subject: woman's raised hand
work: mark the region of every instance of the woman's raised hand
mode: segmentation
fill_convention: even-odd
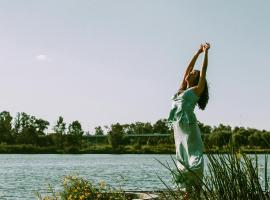
[[[210,44],[209,43],[205,43],[203,46],[203,51],[208,51],[210,48]]]
[[[203,50],[204,46],[205,45],[201,44],[197,52],[200,53],[201,53],[205,50]]]

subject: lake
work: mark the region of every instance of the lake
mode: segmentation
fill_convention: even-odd
[[[156,190],[164,188],[164,186],[158,178],[158,176],[167,181],[171,180],[171,176],[168,170],[161,165],[156,159],[164,163],[168,161],[173,168],[173,164],[169,155],[158,155],[124,154],[120,155],[102,154],[85,154],[81,155],[61,154],[0,154],[0,199],[13,200],[18,199],[22,200],[37,199],[33,192],[38,191],[42,194],[47,193],[48,184],[51,184],[54,188],[59,189],[61,185],[63,177],[67,175],[78,175],[94,182],[97,183],[102,180],[106,182],[108,185],[126,190]],[[261,170],[263,170],[264,162],[264,155],[259,155],[259,166],[261,166]],[[205,163],[207,163],[207,157],[205,156]],[[207,166],[205,170],[207,172]]]

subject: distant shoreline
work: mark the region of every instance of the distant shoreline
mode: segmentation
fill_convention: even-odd
[[[144,145],[138,146],[134,145],[122,146],[117,149],[113,149],[108,145],[93,146],[89,148],[84,148],[72,147],[61,149],[53,146],[49,147],[43,147],[31,145],[6,145],[0,144],[0,154],[175,154],[175,149],[174,145]],[[270,154],[270,149],[246,149],[242,148],[234,151],[236,152],[248,154]],[[209,149],[204,151],[204,154],[225,154],[231,151],[227,149],[218,150],[220,149]]]

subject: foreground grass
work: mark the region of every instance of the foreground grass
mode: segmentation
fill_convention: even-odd
[[[258,165],[258,159],[257,155],[253,156],[249,156],[243,153],[230,152],[232,153],[219,155],[209,154],[208,157],[209,161],[208,166],[209,170],[209,174],[206,174],[204,179],[202,180],[198,178],[202,187],[200,191],[195,187],[191,188],[189,199],[200,200],[200,199],[211,200],[222,200],[226,199],[239,200],[270,200],[268,171],[268,157],[266,154],[263,169],[263,177],[259,177],[259,168],[263,167]],[[183,199],[184,192],[177,183],[175,188],[170,188],[165,181],[161,180],[167,188],[167,191],[162,193],[163,197],[168,200],[172,199],[177,200]],[[172,168],[166,164],[160,163],[170,171],[175,182],[176,182],[176,177],[183,176],[181,171],[177,169],[175,160],[173,160],[176,167]],[[192,170],[189,171],[193,174]],[[261,181],[264,180],[264,183]]]

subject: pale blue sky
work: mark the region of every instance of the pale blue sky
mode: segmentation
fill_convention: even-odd
[[[184,71],[189,61],[201,42],[210,42],[212,46],[209,53],[209,64],[207,77],[210,85],[210,101],[205,111],[195,110],[198,120],[209,125],[227,124],[233,126],[251,127],[270,130],[269,86],[270,62],[269,58],[270,30],[270,1],[266,0],[255,1],[237,0],[220,1],[212,0],[197,1],[149,0],[56,0],[24,0],[1,0],[0,5],[0,66],[1,70],[0,87],[1,93],[0,110],[9,110],[14,117],[17,112],[24,112],[46,119],[53,125],[60,114],[68,122],[79,120],[86,131],[92,132],[95,126],[103,126],[118,122],[129,123],[139,121],[152,123],[161,118],[167,118],[171,106],[170,97],[177,90]],[[196,69],[201,67],[202,57],[196,63]]]

